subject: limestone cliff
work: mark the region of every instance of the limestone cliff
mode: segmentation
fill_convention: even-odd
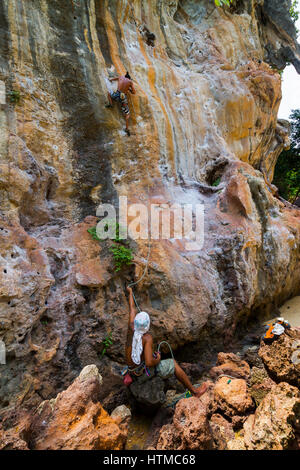
[[[86,230],[95,224],[95,211],[99,203],[110,202],[116,204],[120,195],[126,195],[129,201],[164,204],[197,202],[205,204],[205,244],[201,251],[186,251],[183,244],[175,240],[152,241],[149,271],[136,292],[141,304],[151,315],[153,333],[156,339],[167,339],[174,348],[203,339],[230,336],[237,324],[250,316],[268,311],[299,291],[300,209],[285,206],[274,194],[276,190],[271,184],[276,159],[288,141],[287,123],[276,121],[281,97],[281,79],[277,70],[291,60],[299,71],[300,56],[293,24],[288,14],[289,1],[237,0],[230,9],[216,8],[212,0],[76,0],[65,2],[54,0],[3,0],[0,4],[0,76],[2,93],[0,113],[0,199],[1,203],[0,246],[0,335],[7,347],[7,365],[1,367],[0,405],[7,408],[27,401],[34,403],[53,397],[71,383],[85,364],[96,363],[105,378],[104,364],[99,355],[104,337],[112,330],[113,344],[108,353],[112,360],[122,362],[127,322],[127,303],[124,291],[125,282],[138,278],[144,268],[148,245],[146,241],[135,241],[135,265],[121,273],[113,272],[111,255],[106,246],[93,240]],[[109,79],[127,70],[135,81],[137,93],[130,96],[132,136],[125,135],[123,119],[118,109],[105,109]]]

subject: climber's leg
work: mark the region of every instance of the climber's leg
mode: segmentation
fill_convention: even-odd
[[[175,375],[176,377],[194,396],[199,398],[202,394],[204,394],[207,389],[207,386],[204,382],[201,387],[197,388],[193,386],[188,377],[181,367],[179,366],[175,360],[174,359],[175,371]]]
[[[122,99],[121,104],[121,109],[123,114],[125,118],[126,125],[125,132],[126,132],[128,136],[130,136],[129,125],[130,111],[127,99],[125,94],[125,98]]]
[[[125,131],[126,132],[129,137],[130,135],[130,133],[128,125],[129,121],[130,115],[126,115],[125,118],[126,122],[126,126]]]
[[[108,92],[107,94],[109,102],[110,103],[106,104],[106,108],[110,108],[113,107],[113,103],[112,98],[110,93]]]

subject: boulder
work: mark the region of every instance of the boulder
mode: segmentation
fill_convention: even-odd
[[[187,449],[192,450],[197,450],[212,449],[213,445],[213,439],[207,416],[207,407],[200,399],[193,397],[180,400],[176,406],[172,423],[164,426],[161,429],[157,445],[157,450],[183,450]]]
[[[18,432],[14,429],[11,429],[7,431],[3,430],[5,429],[0,428],[0,450],[29,450],[27,443],[27,442],[20,437]]]
[[[152,413],[160,408],[164,404],[166,400],[166,396],[164,392],[164,387],[165,385],[163,379],[159,377],[155,377],[144,381],[139,381],[133,382],[130,386],[130,390],[139,407],[143,409],[145,412]]]
[[[297,434],[300,428],[300,394],[298,389],[286,383],[282,382],[274,387],[262,401],[256,410],[254,414],[250,415],[244,424],[244,441],[247,449],[252,450],[282,450],[292,448],[297,441]]]
[[[250,367],[247,362],[243,361],[236,355],[232,353],[222,353],[218,353],[217,366],[212,368],[209,373],[212,378],[216,378],[223,374],[226,374],[236,378],[239,378],[247,380],[250,374]]]
[[[119,423],[128,423],[130,420],[132,415],[130,410],[127,406],[123,405],[119,405],[121,406],[116,407],[111,414],[111,418],[118,422]]]
[[[263,340],[259,350],[259,354],[270,376],[277,382],[283,381],[298,386],[300,385],[300,330],[293,328],[287,331],[271,344],[265,344]]]
[[[213,404],[215,410],[221,410],[226,416],[231,417],[238,415],[244,415],[248,413],[253,409],[254,405],[251,397],[249,394],[246,381],[242,379],[230,379],[226,377],[221,377],[217,382],[214,389],[214,406]]]
[[[216,450],[228,450],[228,442],[235,438],[235,434],[234,433],[232,424],[219,414],[213,414],[209,422],[213,438],[213,445]]]
[[[127,432],[127,427],[118,423],[108,415],[101,405],[98,400],[102,379],[96,366],[92,365],[84,368],[78,378],[64,391],[58,394],[56,398],[42,402],[36,412],[31,424],[31,435],[30,440],[32,449],[41,450],[119,450],[123,448],[126,440]]]
[[[264,367],[256,368],[258,367],[253,367],[251,371],[250,384],[249,392],[255,403],[257,407],[263,399],[271,390],[274,385],[276,385],[274,381],[268,376],[267,372]]]

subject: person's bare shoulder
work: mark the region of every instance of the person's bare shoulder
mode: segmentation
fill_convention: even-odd
[[[152,336],[150,333],[145,333],[143,336],[143,340],[146,342],[150,342],[151,341],[152,343],[153,339]]]

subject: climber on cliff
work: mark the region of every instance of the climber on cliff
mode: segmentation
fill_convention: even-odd
[[[135,94],[135,90],[133,82],[128,72],[126,72],[125,76],[120,76],[116,78],[110,78],[109,81],[118,81],[117,91],[113,92],[108,92],[108,97],[109,103],[105,106],[110,109],[113,105],[113,100],[119,102],[121,106],[122,114],[123,112],[126,122],[126,126],[125,131],[129,137],[130,133],[128,125],[130,114],[127,97],[126,95],[130,90],[130,93]]]
[[[153,340],[151,335],[148,331],[150,327],[150,320],[149,315],[145,312],[136,313],[132,291],[131,287],[127,287],[129,294],[129,320],[125,354],[128,367],[128,373],[133,377],[139,377],[146,374],[150,377],[157,376],[166,379],[174,375],[194,396],[199,398],[208,389],[205,383],[199,388],[195,388],[190,381],[188,377],[174,359],[168,359],[162,360],[159,352],[153,353]]]

